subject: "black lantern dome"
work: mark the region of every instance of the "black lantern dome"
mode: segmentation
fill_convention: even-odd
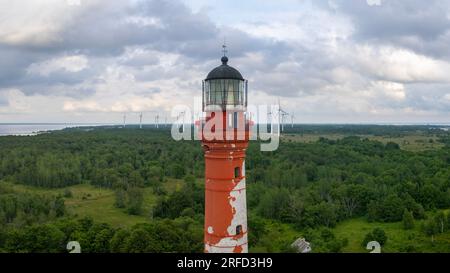
[[[226,52],[224,48],[224,56],[221,58],[222,64],[211,71],[203,82],[203,107],[204,111],[213,111],[218,109],[240,111],[245,111],[247,106],[247,82],[238,70],[228,65],[228,58],[225,54]]]
[[[224,56],[223,56],[221,60],[223,64],[213,69],[207,76],[206,80],[219,79],[231,79],[244,80],[244,79],[241,74],[238,70],[228,65],[228,57]]]

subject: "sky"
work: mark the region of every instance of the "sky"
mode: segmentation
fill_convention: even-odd
[[[155,114],[168,115],[175,105],[193,105],[195,97],[201,97],[202,81],[211,69],[219,65],[222,54],[222,45],[226,39],[230,65],[238,69],[249,82],[249,104],[274,104],[279,100],[283,109],[295,116],[296,123],[450,123],[450,0],[322,0],[247,0],[243,1],[193,0],[138,0],[118,1],[96,0],[0,0],[0,123],[41,122],[74,123],[120,123],[125,112],[128,122],[139,122],[139,112],[144,112],[144,122],[153,122]]]

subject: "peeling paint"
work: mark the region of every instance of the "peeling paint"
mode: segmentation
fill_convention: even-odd
[[[208,141],[203,138],[203,145],[208,146],[208,150],[205,154],[205,219],[204,234],[205,252],[212,253],[248,253],[247,217],[246,194],[245,163],[245,151],[248,145],[248,140],[242,141]],[[240,177],[235,178],[235,168],[241,166]]]

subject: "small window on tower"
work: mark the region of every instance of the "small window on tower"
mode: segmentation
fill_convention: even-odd
[[[234,177],[236,178],[240,177],[240,168],[238,167],[236,167],[234,171]]]
[[[236,235],[240,235],[242,232],[242,225],[238,225],[237,227],[236,225]]]

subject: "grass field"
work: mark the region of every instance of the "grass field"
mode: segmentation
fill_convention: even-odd
[[[294,229],[291,225],[269,220],[264,223],[266,224],[265,228],[267,232],[262,238],[258,238],[259,242],[256,246],[249,243],[249,252],[252,253],[273,253],[282,252],[284,249],[298,238],[303,237],[299,231]],[[249,232],[253,232],[251,230],[252,226],[249,226]]]
[[[18,192],[28,192],[40,194],[50,194],[55,195],[59,194],[63,195],[67,188],[72,192],[72,197],[65,198],[66,207],[69,214],[79,217],[83,217],[87,216],[91,217],[96,221],[110,224],[116,227],[129,227],[139,223],[151,221],[152,217],[151,209],[156,204],[157,196],[153,193],[153,189],[149,187],[144,189],[144,198],[143,213],[140,215],[129,215],[126,210],[114,207],[115,197],[114,191],[110,189],[100,188],[87,184],[82,184],[60,189],[46,189],[33,187],[17,184],[8,184],[9,187]],[[164,185],[165,189],[170,192],[180,188],[183,180],[169,179]]]
[[[96,221],[108,223],[117,227],[124,227],[131,226],[135,224],[145,222],[150,220],[150,210],[156,199],[151,189],[147,187],[144,191],[144,201],[143,214],[138,216],[136,215],[130,215],[123,209],[119,209],[114,206],[115,198],[114,192],[110,190],[100,189],[85,185],[81,187],[72,187],[73,194],[73,198],[67,198],[65,202],[69,213],[78,216],[89,216],[96,220]]]
[[[361,217],[341,222],[331,230],[339,239],[348,238],[348,245],[342,249],[343,252],[358,253],[369,253],[361,244],[365,236],[376,227],[382,228],[386,232],[388,239],[386,245],[382,247],[382,252],[450,252],[450,232],[435,236],[434,242],[420,230],[421,221],[415,221],[415,228],[411,230],[403,230],[401,222],[391,223],[370,223]],[[153,192],[152,188],[144,188],[144,204],[142,216],[129,215],[125,210],[114,207],[115,196],[112,190],[95,187],[87,184],[73,186],[68,188],[72,193],[72,197],[66,198],[65,203],[69,214],[79,217],[90,216],[97,222],[102,222],[110,224],[116,227],[129,227],[139,223],[151,221],[151,208],[155,205],[157,197]],[[250,246],[250,252],[280,252],[286,245],[291,243],[296,239],[303,236],[303,232],[295,229],[289,225],[268,220],[266,228],[267,234],[260,241],[257,246]],[[45,189],[9,183],[7,185],[16,191],[43,194],[64,194],[66,189]],[[164,184],[167,191],[173,191],[180,188],[183,182],[179,180],[171,179]]]
[[[381,142],[385,144],[389,142],[393,142],[399,144],[400,148],[404,150],[413,151],[421,151],[434,149],[438,149],[444,146],[442,143],[438,142],[438,137],[434,136],[426,135],[419,133],[416,135],[409,135],[401,137],[378,136],[370,135],[356,135],[362,138],[367,138],[367,139]],[[328,134],[324,135],[316,134],[286,134],[281,137],[287,141],[295,141],[305,143],[317,142],[321,137],[333,140],[337,140],[351,135],[339,134]]]
[[[415,227],[411,230],[403,230],[401,222],[391,223],[370,223],[363,219],[359,218],[345,221],[338,224],[333,230],[333,231],[338,238],[347,238],[349,242],[347,246],[343,248],[343,252],[369,252],[361,244],[365,236],[375,228],[379,227],[385,231],[388,238],[386,245],[382,247],[382,251],[387,253],[392,252],[448,252],[450,251],[450,232],[434,236],[434,243],[431,242],[431,237],[426,236],[421,230],[421,221],[415,221]]]

